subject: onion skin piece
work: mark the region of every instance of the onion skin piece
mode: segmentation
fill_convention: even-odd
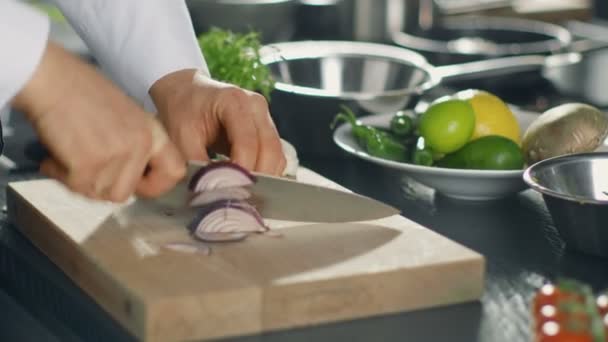
[[[163,245],[163,248],[173,251],[184,253],[193,254],[197,254],[210,255],[211,251],[210,247],[202,243],[198,242],[174,242],[168,243]]]
[[[203,192],[195,193],[189,201],[188,205],[191,207],[195,207],[202,206],[218,201],[226,200],[237,201],[242,201],[250,198],[251,194],[246,188],[242,187],[229,187],[225,188],[220,188],[213,190]]]
[[[256,177],[243,167],[229,161],[219,161],[211,163],[202,167],[192,176],[188,185],[188,189],[193,192],[204,192],[220,188],[229,187],[242,187],[250,185],[256,182]]]
[[[213,233],[246,233],[265,232],[269,230],[262,218],[255,208],[248,203],[243,201],[220,200],[200,207],[200,211],[188,227],[192,234],[197,237],[204,239],[204,234]]]

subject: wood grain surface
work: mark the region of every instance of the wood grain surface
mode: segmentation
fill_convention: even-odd
[[[9,183],[7,203],[11,222],[116,320],[135,336],[144,341],[192,341],[248,334],[372,316],[477,300],[482,296],[485,260],[482,256],[400,215],[373,221],[332,224],[278,221],[267,221],[269,225],[282,233],[282,237],[253,236],[242,242],[211,244],[211,255],[179,252],[165,248],[168,243],[189,243],[193,241],[185,227],[194,214],[181,208],[183,186],[162,199],[153,201],[135,201],[122,205],[90,201],[70,192],[51,179]],[[339,188],[336,184],[305,168],[300,168],[297,180]]]

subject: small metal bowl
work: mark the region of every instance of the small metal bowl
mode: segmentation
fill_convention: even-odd
[[[608,153],[601,152],[568,155],[547,159],[530,166],[524,173],[524,181],[531,187],[541,193],[558,231],[566,245],[566,249],[596,256],[608,257]]]

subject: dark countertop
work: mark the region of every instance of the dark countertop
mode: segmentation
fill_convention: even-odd
[[[484,296],[481,301],[446,307],[269,334],[238,339],[242,341],[314,340],[319,341],[359,341],[404,339],[422,341],[524,341],[529,339],[528,301],[534,289],[546,280],[559,275],[572,276],[591,283],[597,288],[608,287],[608,260],[564,252],[563,246],[541,199],[537,194],[529,190],[507,199],[488,202],[465,202],[452,200],[437,196],[427,189],[420,189],[413,195],[403,191],[400,176],[393,171],[359,160],[347,158],[343,160],[304,160],[302,164],[353,190],[385,201],[400,208],[405,216],[484,255],[488,261]],[[95,341],[131,341],[132,339],[28,241],[6,222],[6,216],[0,216],[0,290],[0,301],[11,302],[7,309],[0,310],[5,326],[4,333],[31,334],[32,340]],[[37,177],[36,173],[15,171],[0,177],[2,188],[10,181]],[[16,145],[24,143],[10,137],[7,141],[7,154],[15,153]],[[35,339],[41,334],[49,334],[47,339]],[[5,202],[3,190],[0,203]]]
[[[479,341],[506,342],[530,340],[528,302],[534,290],[544,282],[557,276],[571,276],[590,283],[598,290],[608,286],[608,260],[566,252],[540,196],[530,190],[502,200],[486,202],[466,202],[447,199],[415,186],[416,192],[395,172],[361,160],[346,157],[342,159],[326,160],[304,158],[301,164],[355,191],[378,199],[400,208],[405,216],[484,255],[487,261],[485,291],[482,301],[393,315],[234,339],[241,342],[258,341],[377,341],[398,340],[419,341]],[[134,341],[122,329],[23,236],[7,223],[6,214],[2,212],[0,218],[0,341]],[[7,182],[38,177],[34,170],[36,165],[29,163],[23,153],[25,146],[34,139],[31,129],[17,113],[11,119],[14,135],[6,138],[5,155],[17,166],[0,174],[0,207],[5,204],[4,190]],[[578,94],[565,94],[553,89],[534,86],[526,89],[519,88],[503,89],[501,94],[511,103],[542,109],[549,105],[572,100],[592,100],[600,107],[608,106],[608,98],[587,98]],[[594,72],[607,70],[597,64],[598,57],[587,63],[576,73],[580,78],[571,82],[579,89],[585,89],[585,79],[594,77]],[[608,52],[600,57],[608,60]]]

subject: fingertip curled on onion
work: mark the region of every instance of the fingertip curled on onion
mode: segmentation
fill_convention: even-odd
[[[281,139],[282,150],[286,160],[286,164],[285,168],[282,173],[282,177],[283,176],[291,178],[296,178],[297,172],[299,165],[299,161],[296,149],[290,143],[283,139]]]
[[[251,185],[257,181],[254,175],[244,168],[234,163],[227,161],[220,161],[218,162],[214,162],[202,167],[192,176],[188,186],[189,190],[195,193],[205,192],[221,188],[236,187],[243,187]]]

